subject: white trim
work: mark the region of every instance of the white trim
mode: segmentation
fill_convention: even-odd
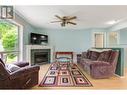
[[[121,33],[117,32],[117,45],[119,45],[120,41],[120,34]]]
[[[23,52],[24,54],[23,49],[23,26],[20,26],[19,31],[19,48],[20,52],[19,55],[20,53],[19,58],[21,62],[23,59]]]
[[[120,78],[125,78],[125,76],[120,76],[116,74],[113,74],[116,76]]]
[[[123,72],[123,76],[125,76],[125,75],[126,70],[125,72],[126,68],[125,70],[126,66],[126,58],[127,56],[125,56],[126,52],[126,50],[127,48],[124,48],[124,66],[123,70],[124,68]],[[122,69],[122,66],[121,67]]]
[[[13,20],[9,19],[8,20],[4,20],[6,21],[16,25],[17,27],[18,25],[18,32],[19,42],[18,40],[19,44],[18,42],[19,47],[18,45],[19,49],[19,59],[17,60],[22,61],[23,59],[23,25],[20,24]]]

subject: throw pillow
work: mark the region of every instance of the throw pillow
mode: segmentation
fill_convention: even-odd
[[[109,62],[114,65],[114,61],[115,61],[117,57],[116,58],[117,54],[119,57],[119,51],[117,50],[115,50],[111,52],[108,62]],[[117,58],[117,60],[118,60],[118,59]],[[116,61],[116,63],[117,63],[117,62]]]
[[[88,52],[82,52],[82,56],[81,54],[82,58],[87,58]]]
[[[20,69],[20,67],[13,64],[5,64],[5,66],[6,70],[10,72],[10,73],[16,71],[16,70]]]
[[[103,61],[107,62],[110,56],[111,52],[111,50],[107,51],[105,51],[100,54],[97,60],[98,61]]]
[[[100,54],[99,52],[92,51],[90,58],[92,60],[97,60]]]
[[[87,58],[90,59],[92,53],[93,52],[88,50],[87,53]]]

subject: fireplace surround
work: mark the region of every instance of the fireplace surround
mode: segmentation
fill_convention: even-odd
[[[50,49],[32,49],[31,52],[31,64],[33,65],[37,64],[38,65],[42,65],[48,63],[50,63]]]
[[[53,55],[53,51],[54,49],[53,48],[49,46],[37,45],[26,45],[26,61],[28,61],[31,65],[35,65],[36,64],[41,65],[46,63],[50,63],[53,62],[53,58],[54,60]]]

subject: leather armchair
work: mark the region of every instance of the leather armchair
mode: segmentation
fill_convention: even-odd
[[[10,73],[6,70],[5,65],[1,60],[0,62],[0,89],[24,89],[29,88],[38,84],[38,76],[40,67],[38,66],[27,66],[30,64],[23,62],[15,63],[21,68],[17,70],[11,73]]]

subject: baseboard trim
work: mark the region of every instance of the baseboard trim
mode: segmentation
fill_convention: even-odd
[[[113,74],[116,76],[120,78],[125,78],[125,76],[120,76],[116,74]]]

